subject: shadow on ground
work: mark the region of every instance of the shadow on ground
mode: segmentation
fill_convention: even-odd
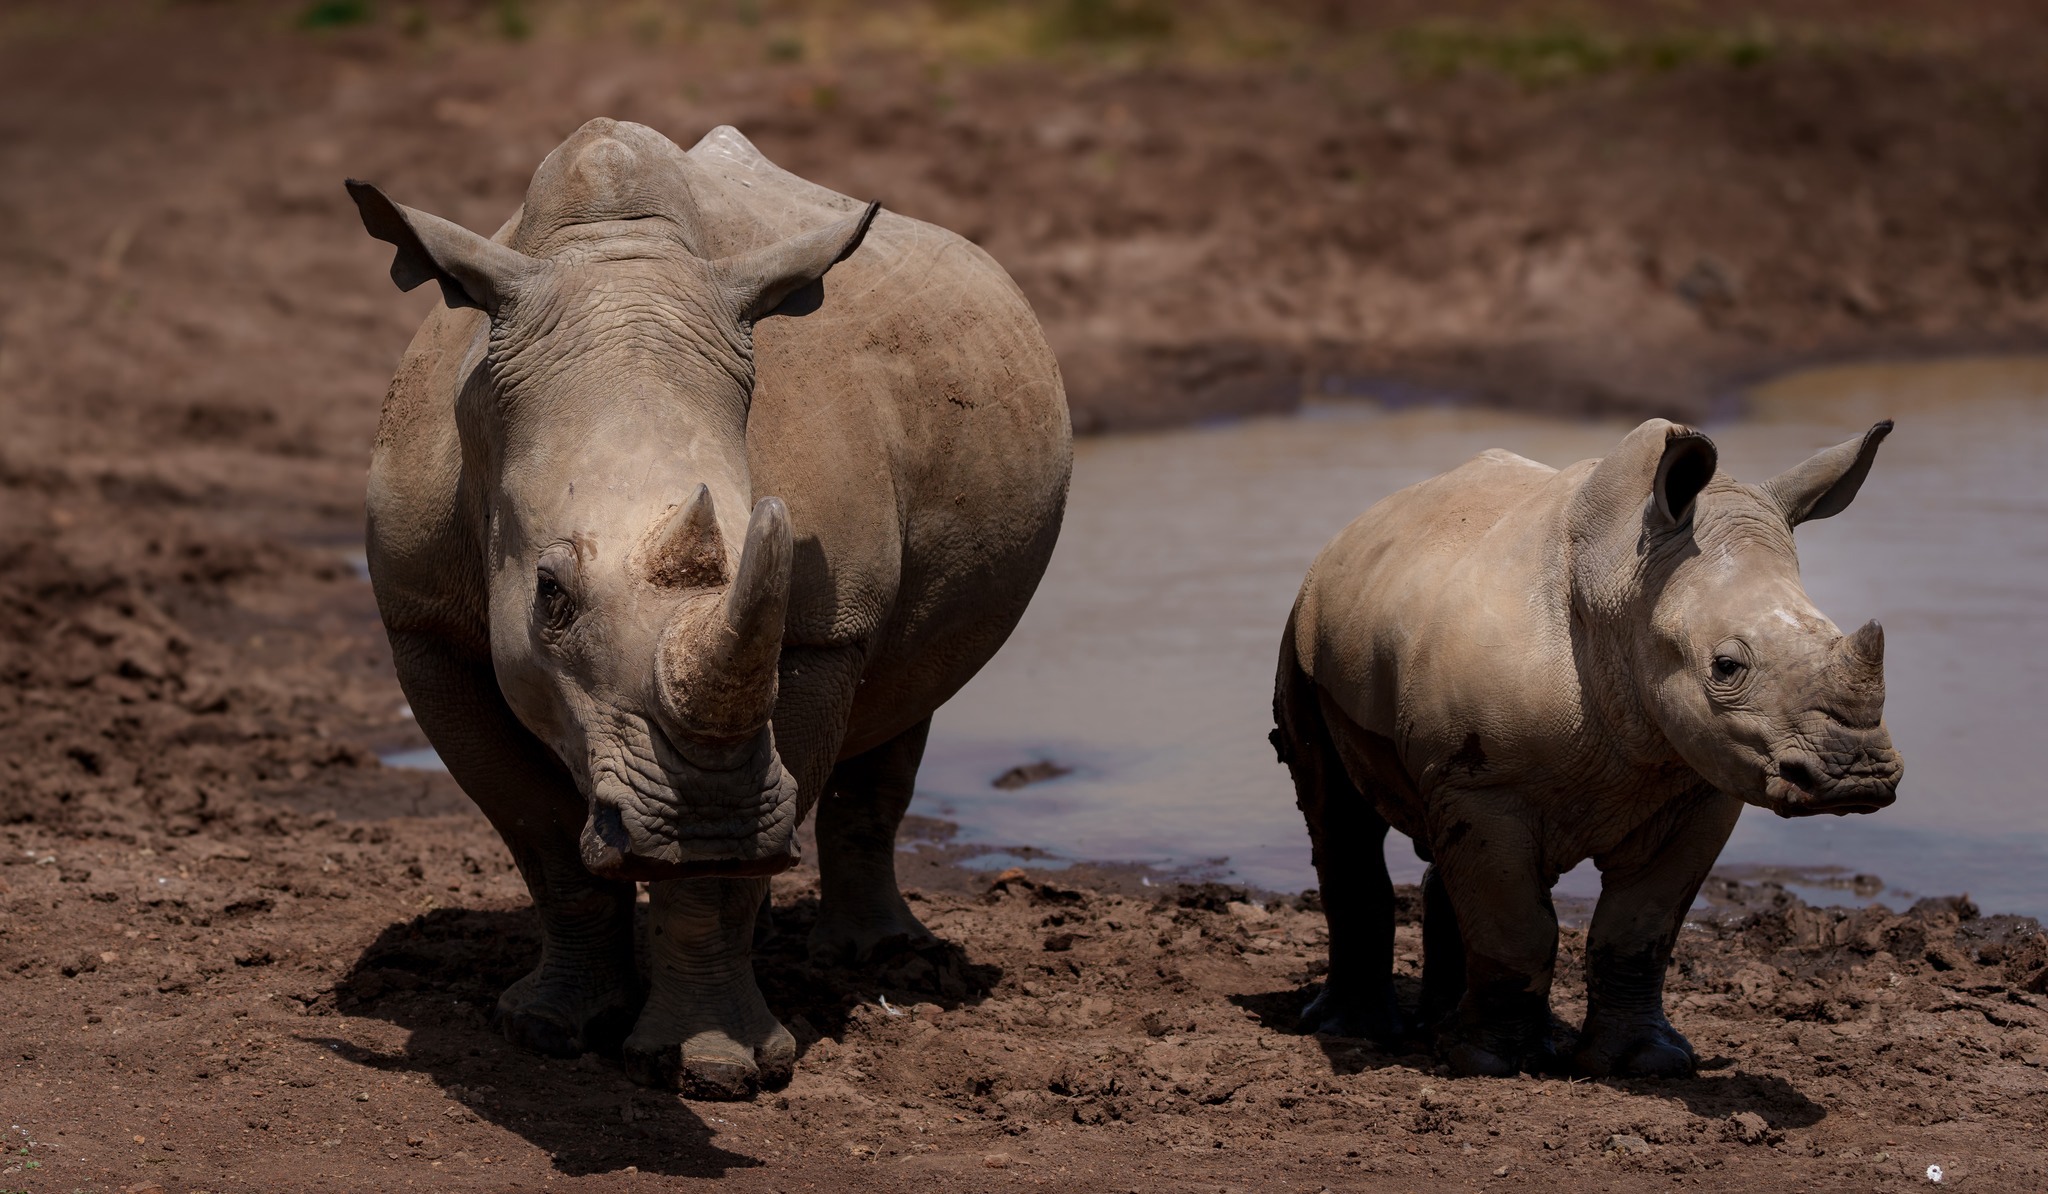
[[[587,1054],[576,1060],[549,1059],[508,1045],[490,1021],[498,994],[537,963],[541,946],[534,914],[521,910],[439,909],[387,926],[332,990],[331,1012],[383,1020],[409,1030],[409,1042],[397,1052],[379,1052],[333,1036],[304,1036],[367,1068],[426,1074],[450,1096],[450,1119],[483,1119],[516,1133],[550,1155],[557,1171],[570,1176],[615,1172],[628,1166],[671,1177],[718,1177],[765,1162],[721,1147],[695,1104],[669,1092],[638,1087],[627,1078],[617,1057]],[[792,1030],[805,1053],[822,1037],[842,1037],[853,1009],[882,995],[897,1003],[933,1002],[949,1008],[980,1001],[1003,974],[998,967],[976,964],[951,942],[898,950],[859,971],[823,970],[808,965],[803,942],[816,914],[816,898],[805,896],[774,910],[773,926],[755,946],[756,971],[769,1004]]]
[[[1703,1058],[1700,1075],[1684,1080],[1603,1080],[1603,1085],[1629,1094],[1681,1100],[1697,1116],[1721,1120],[1740,1112],[1755,1112],[1774,1129],[1809,1127],[1826,1117],[1827,1111],[1779,1076],[1744,1072],[1716,1073],[1733,1065],[1731,1058]],[[1335,1074],[1350,1074],[1397,1065],[1428,1068],[1437,1062],[1425,1037],[1412,1032],[1409,1038],[1390,1047],[1362,1039],[1319,1037],[1317,1041]],[[1230,1002],[1255,1016],[1262,1026],[1276,1032],[1298,1034],[1300,1010],[1320,991],[1321,983],[1308,983],[1295,988],[1230,996]],[[1415,978],[1400,975],[1394,979],[1399,1004],[1412,1016],[1420,1001],[1420,982]]]
[[[1428,1068],[1436,1063],[1425,1037],[1412,1031],[1413,1011],[1421,1002],[1421,983],[1415,976],[1396,975],[1393,980],[1398,1004],[1410,1018],[1411,1032],[1406,1039],[1389,1045],[1362,1038],[1316,1037],[1317,1042],[1335,1074],[1351,1074],[1398,1065]],[[1253,1015],[1262,1027],[1274,1032],[1299,1035],[1301,1010],[1320,992],[1322,984],[1313,982],[1295,988],[1230,996],[1228,1001]]]

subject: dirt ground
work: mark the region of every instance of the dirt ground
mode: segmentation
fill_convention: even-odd
[[[0,1084],[11,1139],[0,1190],[661,1189],[710,1178],[741,1190],[1405,1190],[1431,1188],[1876,1190],[1925,1185],[1928,1165],[1941,1165],[1947,1186],[1998,1191],[2048,1188],[2037,1127],[2048,1114],[2048,941],[2031,919],[1981,916],[1963,900],[1928,900],[1907,914],[1812,909],[1777,886],[1724,883],[1681,945],[1669,996],[1675,1021],[1701,1051],[1702,1074],[1686,1082],[1448,1079],[1420,1044],[1402,1054],[1291,1031],[1321,962],[1321,916],[1216,886],[1144,888],[1114,877],[973,873],[940,844],[905,855],[915,908],[954,947],[937,957],[903,956],[869,974],[814,971],[800,944],[815,909],[814,873],[777,881],[776,930],[756,962],[766,993],[804,1047],[794,1082],[749,1104],[695,1102],[632,1086],[614,1060],[551,1061],[507,1048],[486,1021],[495,993],[529,966],[538,948],[519,881],[481,818],[459,813],[362,821],[281,812],[188,836],[59,834],[30,823],[5,832],[5,1075]],[[1559,1013],[1576,1016],[1583,933],[1564,939]],[[1400,929],[1398,978],[1411,1000],[1419,989],[1419,926]]]
[[[637,117],[683,140],[732,122],[793,170],[971,233],[1011,268],[1049,325],[1084,427],[1102,429],[1284,407],[1315,390],[1407,400],[1448,391],[1557,409],[1703,410],[1732,378],[1816,354],[2031,343],[2048,337],[2048,29],[2027,3],[1660,6],[1577,6],[1570,21],[1487,5],[1277,6],[1254,24],[1229,6],[951,0],[929,6],[114,3],[0,7],[0,1060],[0,1190],[651,1189],[717,1178],[737,1189],[1410,1189],[1462,1185],[1867,1189],[1916,1183],[2048,1190],[2048,945],[2036,925],[1937,900],[1905,914],[1813,910],[1768,884],[1717,887],[1673,974],[1673,1016],[1710,1061],[1686,1083],[1447,1080],[1429,1060],[1290,1032],[1322,952],[1317,915],[1214,888],[1147,887],[1134,872],[1079,870],[991,881],[930,821],[915,824],[902,871],[951,951],[862,973],[811,973],[801,956],[814,874],[781,879],[761,980],[806,1047],[792,1086],[748,1105],[697,1103],[629,1087],[614,1061],[549,1062],[504,1048],[486,1022],[493,997],[534,958],[535,933],[504,849],[445,777],[380,767],[378,754],[424,744],[404,712],[360,564],[361,483],[379,395],[429,296],[395,294],[337,184],[351,173],[477,228],[503,219],[542,153],[590,114]],[[1576,1013],[1576,935],[1568,936],[1560,1013]]]

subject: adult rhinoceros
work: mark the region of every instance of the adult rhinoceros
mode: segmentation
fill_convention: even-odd
[[[402,360],[382,411],[369,483],[368,560],[401,683],[429,740],[508,844],[540,913],[542,961],[498,1000],[499,1021],[510,1040],[558,1056],[619,1044],[636,1081],[736,1097],[788,1077],[795,1043],[765,1005],[749,961],[754,921],[771,876],[796,862],[796,827],[815,805],[822,895],[812,954],[858,962],[886,942],[930,939],[896,889],[892,851],[934,710],[976,673],[1012,631],[1042,574],[1060,527],[1072,458],[1060,372],[1027,303],[999,265],[973,245],[939,228],[856,202],[779,170],[733,129],[717,128],[688,153],[642,125],[595,119],[542,162],[517,213],[490,239],[349,183],[368,232],[398,247],[391,274],[401,290],[436,281],[448,305],[430,314]],[[634,962],[634,881],[651,882],[651,973],[643,983]]]

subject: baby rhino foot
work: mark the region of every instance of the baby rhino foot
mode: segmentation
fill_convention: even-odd
[[[500,994],[494,1014],[502,1033],[513,1044],[551,1057],[574,1058],[585,1052],[613,1052],[627,1035],[639,1013],[642,998],[637,979],[603,973],[600,968],[581,969],[543,964]]]
[[[762,1090],[776,1090],[790,1082],[797,1052],[795,1038],[762,1005],[757,991],[749,998],[712,999],[685,1017],[644,1013],[623,1046],[623,1058],[628,1078],[641,1085],[678,1090],[692,1098],[730,1101],[747,1099]]]
[[[1302,1010],[1299,1026],[1302,1033],[1333,1037],[1369,1039],[1384,1045],[1398,1041],[1403,1035],[1404,1027],[1390,986],[1362,993],[1346,985],[1326,981],[1321,991]]]
[[[1547,1011],[1540,1019],[1517,1017],[1476,1023],[1462,1016],[1453,1018],[1438,1035],[1437,1046],[1440,1054],[1456,1075],[1510,1077],[1520,1073],[1553,1074],[1567,1070],[1556,1039],[1557,1033]]]
[[[1591,1076],[1678,1078],[1691,1077],[1696,1069],[1696,1055],[1686,1038],[1670,1025],[1661,1012],[1646,1016],[1590,1015],[1580,1036],[1575,1062],[1580,1071]]]
[[[807,941],[810,960],[820,966],[860,966],[906,952],[921,950],[937,943],[937,939],[914,915],[898,893],[892,890],[885,897],[861,908],[849,908],[842,902],[827,900]]]

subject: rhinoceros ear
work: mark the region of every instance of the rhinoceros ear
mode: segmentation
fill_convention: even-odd
[[[1669,429],[1653,481],[1652,500],[1658,517],[1668,526],[1679,526],[1690,517],[1696,497],[1704,490],[1716,471],[1718,460],[1717,448],[1706,435],[1689,427],[1674,424]]]
[[[862,213],[753,251],[719,260],[715,265],[743,320],[751,321],[766,315],[793,292],[823,276],[834,265],[850,256],[858,247],[881,207],[872,202]]]
[[[449,308],[475,308],[493,315],[522,280],[541,270],[541,262],[441,218],[394,203],[375,186],[351,179],[344,184],[357,206],[365,228],[373,237],[395,245],[397,250],[389,273],[401,291],[409,291],[429,280],[437,281]]]
[[[1877,448],[1893,428],[1892,420],[1884,420],[1871,427],[1863,436],[1825,450],[1764,483],[1763,488],[1783,511],[1789,523],[1794,526],[1809,520],[1829,517],[1844,510],[1857,494],[1872,465]]]

